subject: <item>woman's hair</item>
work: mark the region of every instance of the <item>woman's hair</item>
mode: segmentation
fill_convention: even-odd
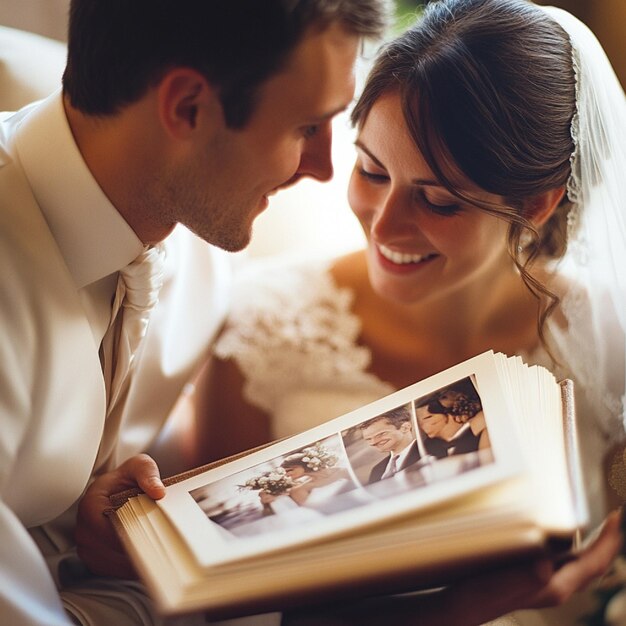
[[[287,469],[295,467],[301,467],[304,471],[308,472],[312,471],[310,467],[302,458],[307,455],[300,453],[294,453],[286,457],[285,457],[281,463],[281,468]]]
[[[536,257],[558,258],[565,253],[567,212],[571,206],[566,196],[547,223],[536,230],[531,223],[532,199],[539,194],[566,185],[570,172],[570,158],[574,150],[571,125],[576,108],[576,87],[571,46],[567,33],[541,9],[526,0],[439,0],[428,5],[415,25],[383,49],[368,78],[367,83],[352,113],[353,124],[362,125],[375,102],[387,93],[399,93],[405,119],[412,139],[441,184],[457,197],[509,221],[508,241],[509,251],[527,287],[540,301],[538,324],[539,337],[544,345],[543,324],[558,302],[558,298],[527,271]],[[456,189],[451,181],[459,169],[470,180],[482,189],[505,198],[506,206],[499,206],[478,201]],[[524,231],[531,242],[521,250],[520,237]]]
[[[219,0],[72,0],[70,5],[68,39],[68,58],[63,80],[63,87],[73,106],[87,114],[103,116],[115,114],[123,107],[137,100],[172,67],[183,66],[196,69],[218,90],[227,122],[233,128],[243,127],[253,113],[260,85],[284,66],[294,48],[312,28],[323,28],[332,23],[338,23],[348,31],[363,37],[380,36],[386,24],[387,6],[383,0]]]
[[[430,414],[437,415],[446,415],[446,417],[450,418],[450,411],[445,407],[436,399],[430,401],[427,405],[428,410]]]

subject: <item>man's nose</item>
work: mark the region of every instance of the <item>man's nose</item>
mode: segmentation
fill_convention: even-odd
[[[321,181],[327,181],[331,179],[333,175],[333,168],[331,156],[332,140],[332,126],[330,120],[320,125],[315,135],[307,140],[301,158],[297,174],[301,176],[309,176]]]

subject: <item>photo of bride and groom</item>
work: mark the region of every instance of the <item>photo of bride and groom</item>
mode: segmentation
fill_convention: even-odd
[[[250,536],[272,532],[353,509],[451,478],[493,461],[487,427],[479,394],[469,376],[437,390],[369,418],[339,432],[217,481],[192,490],[190,494],[208,518],[225,531],[227,538]]]

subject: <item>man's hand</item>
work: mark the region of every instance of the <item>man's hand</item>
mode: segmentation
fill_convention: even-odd
[[[306,609],[285,615],[281,626],[312,626],[318,624],[329,626],[385,626],[389,624],[396,626],[428,626],[432,624],[451,626],[476,626],[516,610],[560,605],[576,592],[584,589],[595,579],[604,574],[612,561],[622,548],[621,513],[617,511],[608,516],[598,537],[575,558],[558,569],[548,560],[540,561],[526,567],[512,567],[470,577],[438,592],[379,598],[320,609]]]
[[[103,512],[111,507],[108,496],[132,487],[139,487],[149,496],[154,499],[161,499],[165,494],[165,487],[161,481],[158,468],[154,460],[146,454],[140,454],[129,459],[115,470],[102,475],[95,479],[85,493],[79,504],[75,534],[78,555],[93,574],[123,578],[137,578],[136,574],[121,545],[109,521]]]

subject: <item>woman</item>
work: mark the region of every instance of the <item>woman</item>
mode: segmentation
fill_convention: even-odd
[[[474,387],[469,379],[465,379],[441,392],[437,396],[437,402],[442,408],[442,412],[449,416],[452,421],[458,424],[469,424],[469,428],[478,441],[478,449],[490,448],[491,444],[481,403]]]
[[[565,11],[541,8],[524,0],[444,0],[427,5],[423,19],[382,51],[351,116],[358,130],[356,163],[349,187],[349,201],[367,236],[367,249],[321,267],[312,265],[256,275],[242,282],[240,297],[216,352],[213,389],[242,387],[241,400],[218,392],[205,397],[210,415],[225,416],[244,437],[226,442],[210,425],[200,436],[211,456],[220,456],[271,438],[291,434],[352,409],[488,349],[524,356],[526,361],[545,364],[558,376],[576,380],[584,469],[595,523],[605,515],[602,457],[622,429],[626,276],[622,276],[626,235],[620,191],[626,160],[626,105],[623,92],[594,36]]]
[[[310,458],[304,451],[287,456],[281,464],[287,475],[296,484],[288,491],[288,495],[296,505],[315,509],[321,512],[333,512],[340,509],[341,501],[334,498],[356,488],[345,469],[334,464],[318,466],[310,462]],[[349,502],[346,506],[353,504]]]
[[[476,421],[469,419],[464,422],[456,421],[446,408],[436,400],[416,406],[416,416],[420,429],[427,438],[425,444],[426,448],[430,453],[439,458],[452,455],[463,454],[489,448],[490,444],[484,419],[479,416]]]

